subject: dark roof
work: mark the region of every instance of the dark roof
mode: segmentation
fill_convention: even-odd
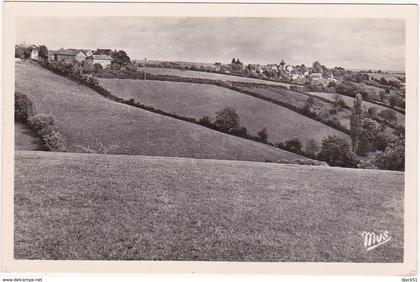
[[[48,56],[55,56],[53,55],[57,54],[58,51],[54,50],[48,50]]]

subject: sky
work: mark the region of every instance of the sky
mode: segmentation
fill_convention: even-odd
[[[234,58],[238,58],[245,63],[279,63],[283,58],[288,65],[304,64],[308,66],[317,61],[329,67],[339,66],[351,69],[376,69],[400,71],[405,70],[405,24],[404,20],[376,19],[262,18],[223,18],[139,17],[135,18],[119,17],[98,17],[82,18],[70,17],[66,18],[60,17],[52,18],[33,17],[19,19],[16,28],[16,43],[45,45],[51,50],[62,48],[94,49],[98,48],[123,49],[133,59],[142,59],[199,62],[213,63],[217,62],[228,63]]]

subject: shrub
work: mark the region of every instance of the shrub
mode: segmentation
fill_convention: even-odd
[[[376,156],[375,163],[379,169],[392,170],[404,171],[405,167],[405,144],[404,140],[400,138],[393,143],[388,146],[383,153],[380,153]]]
[[[53,126],[55,122],[54,119],[54,117],[50,114],[37,114],[30,118],[29,122],[32,128],[33,128],[39,132],[41,132],[49,127]]]
[[[300,153],[302,152],[302,144],[298,138],[292,138],[294,139],[287,140],[284,145],[284,148],[287,150],[291,152]]]
[[[34,112],[34,108],[33,104],[27,96],[27,95],[23,94],[19,92],[15,92],[15,119],[20,121],[26,123],[31,116],[32,116]]]
[[[202,116],[204,117],[200,118],[198,122],[199,122],[199,124],[203,125],[208,126],[212,124],[211,118],[208,116]]]
[[[65,140],[63,136],[54,128],[49,127],[48,129],[44,129],[42,137],[43,142],[45,147],[50,151],[65,151],[66,147],[65,144]]]
[[[57,127],[56,129],[54,117],[50,114],[36,114],[29,119],[29,124],[37,133],[40,137],[46,150],[53,151],[65,151],[66,147],[64,137],[59,133]]]
[[[264,129],[260,130],[257,134],[259,138],[262,142],[267,142],[268,136],[266,129],[267,128],[262,128]]]

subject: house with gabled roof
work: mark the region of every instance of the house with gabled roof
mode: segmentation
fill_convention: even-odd
[[[71,49],[64,49],[62,48],[57,51],[56,52],[54,56],[56,61],[61,61],[67,63],[81,62],[85,61],[86,57],[93,55],[91,50]]]
[[[108,55],[95,55],[95,54],[86,58],[86,62],[93,64],[93,65],[98,64],[99,64],[104,68],[109,67],[107,66],[111,65],[112,59],[112,57]]]

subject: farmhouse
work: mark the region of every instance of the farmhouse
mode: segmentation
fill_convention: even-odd
[[[54,56],[54,60],[61,61],[67,63],[81,62],[85,61],[86,57],[92,55],[92,51],[88,50],[70,49],[64,49],[62,48],[58,50]]]
[[[112,57],[111,57],[108,55],[92,55],[88,57],[87,56],[86,60],[88,63],[95,64],[99,64],[104,68],[105,68],[110,65],[112,61]]]

